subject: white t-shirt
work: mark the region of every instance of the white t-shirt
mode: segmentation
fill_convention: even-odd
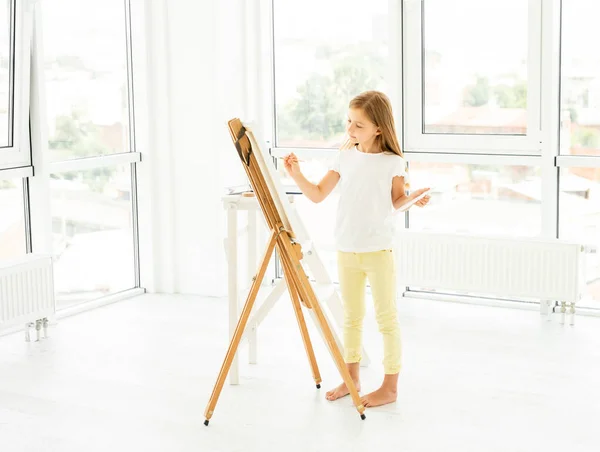
[[[393,245],[394,229],[394,224],[390,217],[393,207],[391,195],[392,187],[392,179],[396,176],[404,177],[407,183],[406,165],[403,158],[393,153],[381,153],[373,154],[361,152],[354,147],[348,150],[340,150],[330,162],[329,169],[340,173],[340,179],[338,183],[340,195],[335,228],[336,246],[339,251],[348,252],[368,252],[391,249]]]

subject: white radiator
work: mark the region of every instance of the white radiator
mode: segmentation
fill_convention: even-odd
[[[55,314],[55,299],[54,292],[52,258],[48,256],[34,255],[30,254],[18,259],[9,261],[0,261],[0,331],[19,325],[25,325],[26,338],[29,342],[29,327],[35,327],[38,341],[43,330],[47,336],[48,317]]]
[[[397,234],[396,252],[398,279],[402,285],[415,286],[426,289],[459,291],[508,297],[523,297],[540,299],[542,313],[549,313],[557,307],[563,313],[575,314],[575,304],[581,297],[584,286],[583,245],[554,239],[493,237],[484,237],[459,234],[404,230]]]

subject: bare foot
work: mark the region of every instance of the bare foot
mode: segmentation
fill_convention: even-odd
[[[374,407],[383,405],[395,402],[397,398],[397,391],[382,386],[377,390],[368,394],[361,398],[361,401],[364,407]]]
[[[347,387],[345,383],[341,383],[337,388],[331,390],[326,393],[326,400],[333,401],[343,397],[349,394],[350,392]],[[354,381],[357,391],[360,392],[360,381]]]

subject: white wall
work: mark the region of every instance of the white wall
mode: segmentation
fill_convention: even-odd
[[[221,201],[225,186],[244,183],[246,179],[227,131],[227,120],[233,117],[245,118],[247,76],[245,54],[245,8],[248,2],[240,0],[199,1],[193,0],[146,0],[146,45],[148,77],[144,95],[148,97],[148,128],[139,128],[138,133],[148,133],[148,144],[140,170],[140,208],[142,284],[152,291],[220,296],[226,294],[226,268],[223,244],[226,228],[224,212]]]

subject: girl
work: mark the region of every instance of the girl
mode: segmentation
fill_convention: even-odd
[[[301,172],[297,158],[293,153],[284,157],[284,168],[295,181],[303,194],[316,203],[323,201],[341,180],[340,193],[335,231],[340,288],[344,307],[344,359],[356,386],[360,392],[359,365],[361,358],[362,326],[365,310],[365,290],[367,277],[371,286],[377,320],[384,344],[384,380],[380,388],[361,398],[365,408],[395,402],[397,395],[397,384],[401,363],[401,341],[397,317],[394,256],[392,252],[393,236],[393,225],[389,220],[389,214],[423,193],[426,189],[417,190],[411,195],[406,195],[407,180],[406,165],[397,139],[390,101],[385,94],[375,91],[367,91],[352,99],[349,105],[347,128],[348,138],[329,166],[329,170],[318,184],[310,183]],[[327,393],[326,398],[332,401],[349,394],[348,387],[343,383]],[[429,196],[425,196],[415,204],[424,207],[429,201]]]

